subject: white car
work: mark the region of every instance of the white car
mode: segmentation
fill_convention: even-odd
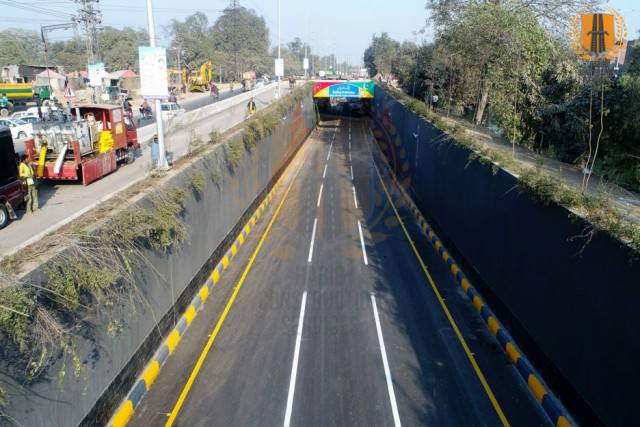
[[[186,112],[186,110],[174,102],[170,102],[166,103],[162,103],[161,108],[162,120],[166,120],[175,116],[182,114]]]
[[[29,137],[33,135],[33,125],[27,122],[20,119],[12,119],[0,118],[0,126],[5,126],[9,128],[11,132],[13,140],[19,139],[23,139]]]
[[[259,82],[258,80],[255,86],[255,89],[263,88],[265,85],[264,81],[263,80],[259,80]]]
[[[33,124],[38,123],[42,121],[40,117],[37,115],[25,115],[21,117],[20,116],[20,120],[24,121],[28,123]]]

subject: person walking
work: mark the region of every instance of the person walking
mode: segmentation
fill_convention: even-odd
[[[19,175],[22,180],[27,187],[27,196],[26,207],[28,212],[32,213],[39,209],[38,198],[38,191],[35,184],[33,168],[28,164],[27,157],[24,153],[20,158],[19,171]]]

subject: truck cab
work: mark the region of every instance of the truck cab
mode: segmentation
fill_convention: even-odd
[[[26,189],[19,177],[16,155],[14,149],[13,142],[10,130],[5,127],[0,127],[0,230],[8,224],[10,220],[16,218],[14,211],[17,207],[23,204],[26,194]]]

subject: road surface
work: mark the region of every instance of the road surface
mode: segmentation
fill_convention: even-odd
[[[131,426],[383,426],[416,425],[447,426],[550,425],[547,419],[451,277],[445,264],[426,241],[391,185],[384,179],[400,215],[396,217],[373,162],[378,153],[368,138],[367,121],[345,118],[320,125],[286,171],[288,178],[261,223],[206,301],[203,313],[199,314],[134,414]],[[457,335],[410,245],[410,236],[461,333],[462,341]],[[229,306],[226,318],[220,314]],[[212,343],[208,352],[205,347],[208,340]],[[474,370],[471,357],[478,363]]]
[[[80,183],[60,183],[45,181],[39,184],[39,198],[40,210],[31,215],[26,215],[24,210],[17,211],[19,218],[0,231],[0,258],[14,253],[26,244],[36,241],[46,234],[65,224],[72,218],[90,209],[130,185],[143,179],[147,175],[151,161],[148,147],[143,147],[140,155],[133,164],[123,165],[113,173],[85,187]],[[221,93],[220,100],[215,100],[209,96],[203,96],[184,103],[185,110],[191,111],[216,102],[221,102],[242,93],[237,90],[232,93],[228,92]],[[264,89],[262,93],[256,96],[257,105],[259,109],[273,102],[276,85],[273,84]],[[147,141],[155,132],[155,124],[149,124],[138,129],[138,137],[141,142]],[[167,140],[167,149],[175,153],[174,161],[189,150],[186,146]],[[229,128],[230,119],[221,115],[210,118],[212,125],[223,131]],[[287,85],[282,85],[282,91],[285,95],[289,90]],[[233,118],[233,123],[243,120],[243,116]]]

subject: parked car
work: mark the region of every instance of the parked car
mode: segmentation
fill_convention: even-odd
[[[26,188],[19,178],[16,158],[10,129],[5,127],[0,127],[0,229],[4,228],[11,219],[15,219],[15,215],[14,210],[24,203],[26,194]]]
[[[25,115],[20,118],[20,120],[24,121],[33,125],[42,121],[39,116],[35,115]]]
[[[9,128],[12,136],[15,139],[23,139],[33,135],[33,125],[21,119],[12,119],[0,118],[0,126],[5,126]]]
[[[266,85],[265,84],[263,80],[258,80],[255,86],[255,89],[262,88]]]
[[[178,104],[179,103],[173,102],[161,103],[161,108],[162,120],[166,120],[175,116],[180,115],[187,111]]]

